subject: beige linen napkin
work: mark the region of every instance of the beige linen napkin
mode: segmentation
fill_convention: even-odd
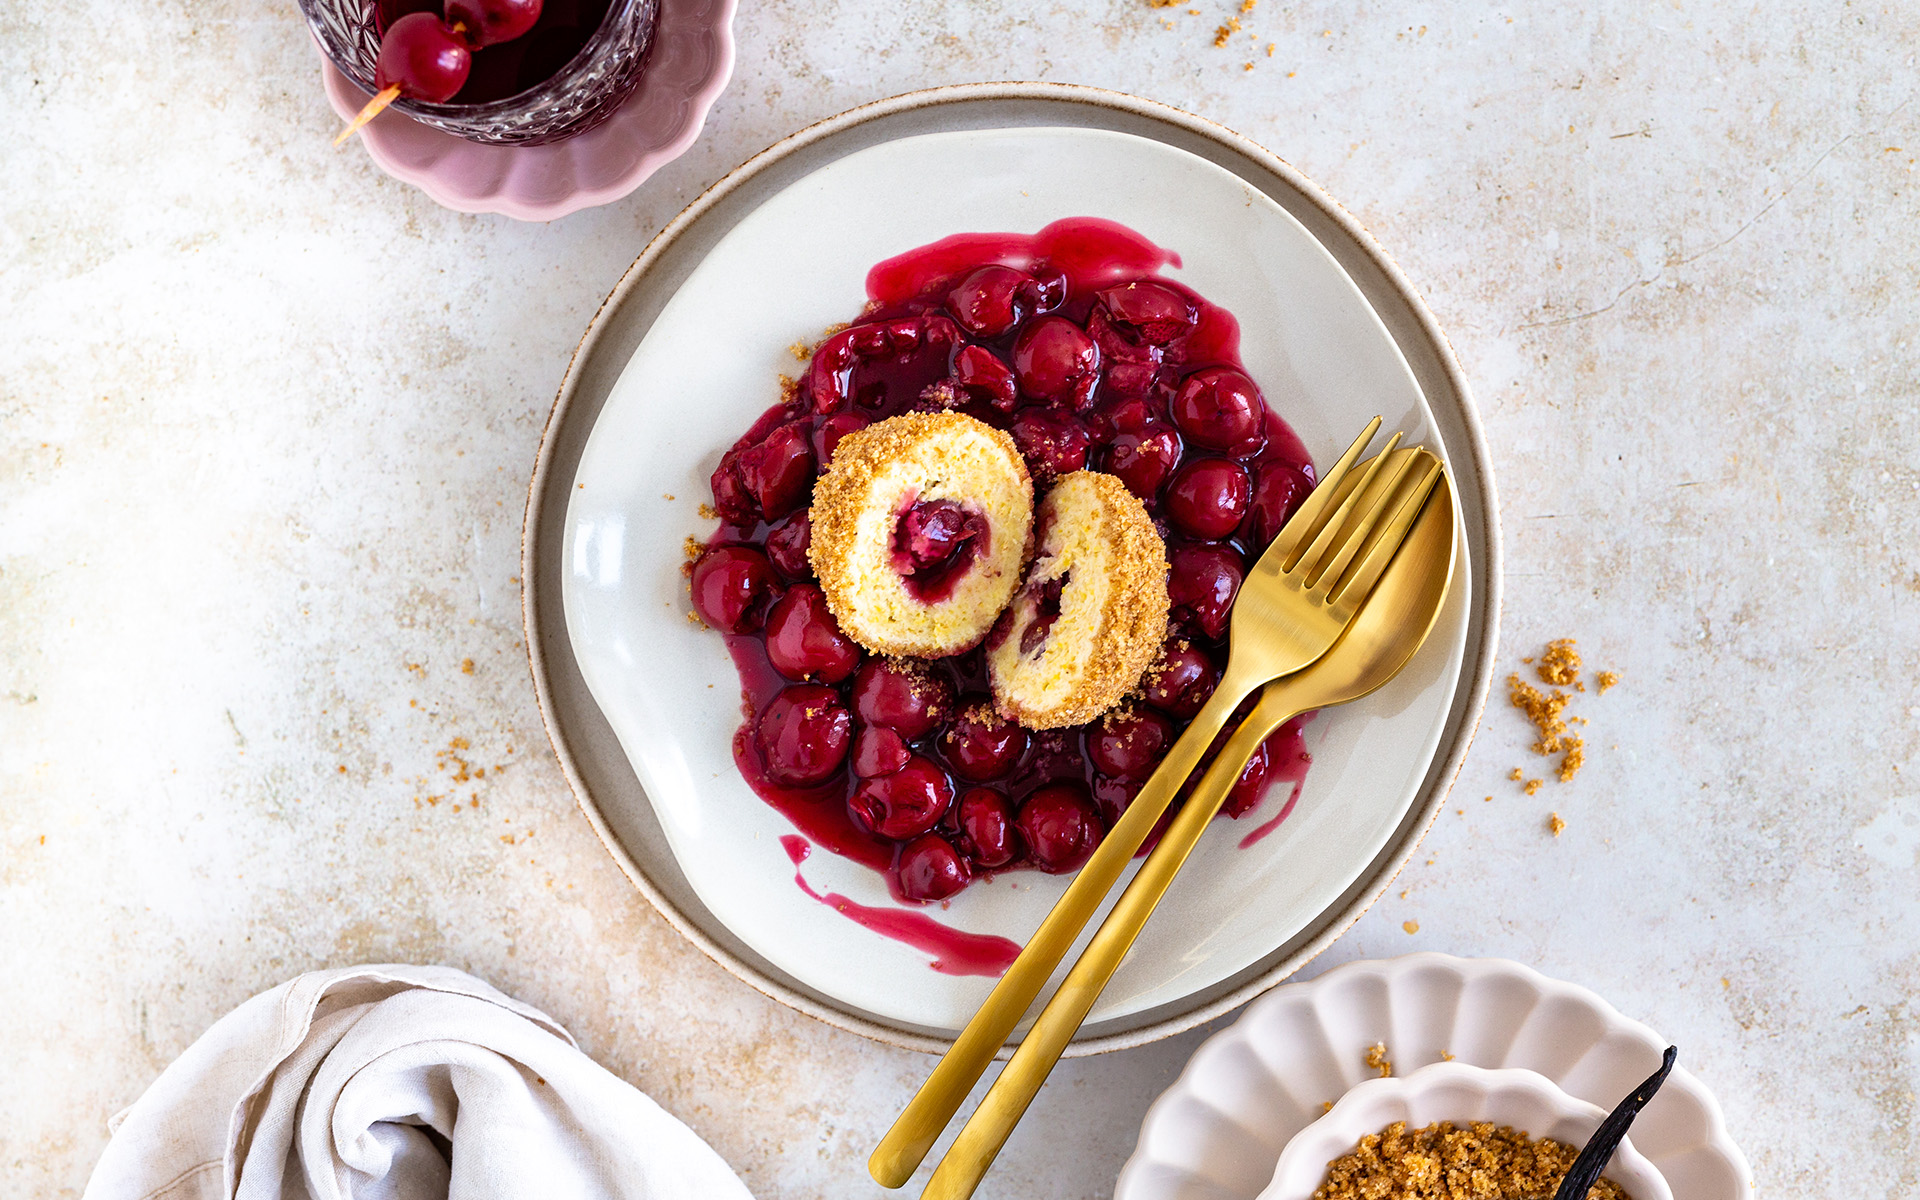
[[[111,1123],[114,1133],[86,1188],[85,1200],[486,1200],[522,1196],[605,1197],[626,1200],[751,1200],[736,1176],[703,1140],[644,1095],[590,1060],[552,1018],[450,967],[379,965],[309,973],[253,998],[220,1020],[161,1075],[140,1099]]]

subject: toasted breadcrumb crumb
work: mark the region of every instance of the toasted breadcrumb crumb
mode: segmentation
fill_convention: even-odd
[[[1511,769],[1508,776],[1509,780],[1518,781],[1524,778],[1524,774],[1523,769],[1517,766]]]
[[[1471,1122],[1464,1130],[1444,1121],[1409,1132],[1405,1122],[1395,1122],[1380,1133],[1363,1136],[1353,1151],[1330,1163],[1323,1183],[1313,1194],[1313,1200],[1509,1200],[1553,1195],[1578,1154],[1577,1148],[1548,1138],[1534,1139],[1507,1126],[1495,1127],[1491,1122]],[[1587,1194],[1589,1200],[1629,1200],[1628,1194],[1611,1180],[1600,1179]]]
[[[702,519],[713,520],[719,519],[720,515],[718,511],[710,504],[702,502],[698,509],[698,514]]]
[[[1523,789],[1527,795],[1532,795],[1537,794],[1545,781],[1539,778],[1535,778],[1526,781],[1523,786]]]
[[[1598,686],[1599,692],[1603,694],[1618,684],[1620,677],[1617,673],[1610,671],[1601,671],[1596,674],[1596,682]]]
[[[1569,637],[1549,641],[1545,650],[1539,658],[1536,670],[1541,681],[1554,686],[1570,686],[1578,681],[1582,662],[1575,648],[1575,641]]]
[[[1335,1103],[1331,1100],[1327,1100],[1322,1102],[1322,1113],[1330,1112]]]
[[[811,348],[802,340],[797,340],[787,348],[796,361],[805,362],[811,358],[812,352]]]
[[[1565,752],[1561,763],[1555,776],[1561,783],[1570,782],[1584,764],[1584,739],[1570,735],[1562,739]]]
[[[1549,816],[1548,827],[1554,837],[1559,837],[1566,827],[1566,823],[1556,811]]]
[[[1381,1078],[1390,1077],[1393,1072],[1393,1064],[1387,1057],[1387,1050],[1386,1045],[1382,1042],[1375,1044],[1368,1049],[1365,1059],[1365,1064],[1370,1068],[1375,1069]]]
[[[1442,1061],[1450,1062],[1455,1060],[1455,1056],[1449,1051],[1443,1049],[1440,1053]]]
[[[1215,32],[1214,43],[1215,47],[1225,47],[1229,42],[1233,33],[1238,32],[1240,28],[1239,18],[1235,17],[1230,19],[1228,23],[1219,26]]]
[[[683,540],[683,555],[690,562],[699,558],[704,552],[705,547],[695,538],[688,536]]]
[[[1508,676],[1509,698],[1512,706],[1521,709],[1539,734],[1532,748],[1535,754],[1545,755],[1563,754],[1557,775],[1562,782],[1570,781],[1584,763],[1583,740],[1570,734],[1563,712],[1571,698],[1570,694],[1557,689],[1544,693],[1525,681],[1517,673]]]
[[[1408,920],[1403,922],[1403,931],[1409,935],[1418,934],[1420,927],[1418,921],[1414,920]]]

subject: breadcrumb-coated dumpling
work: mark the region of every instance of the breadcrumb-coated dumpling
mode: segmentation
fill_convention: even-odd
[[[1158,655],[1166,630],[1169,605],[1166,549],[1141,501],[1114,476],[1083,470],[1063,476],[1041,503],[1037,517],[1036,550],[1026,580],[989,638],[986,657],[994,700],[1000,711],[1031,729],[1049,729],[1083,724],[1108,710],[1133,688]]]
[[[842,437],[813,493],[809,558],[842,631],[872,652],[897,657],[942,657],[971,649],[985,637],[1017,587],[1031,541],[1033,510],[1032,481],[1011,436],[963,413],[942,412],[894,416]]]

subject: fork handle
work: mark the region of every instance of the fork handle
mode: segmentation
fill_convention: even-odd
[[[1082,868],[871,1155],[868,1166],[875,1181],[895,1189],[906,1183],[1033,1002],[1086,925],[1240,702],[1265,680],[1234,672],[1232,661],[1213,694]]]
[[[966,1200],[976,1187],[1122,961],[1175,876],[1226,799],[1247,761],[1270,733],[1301,710],[1285,679],[1268,683],[1258,704],[1227,742],[1161,840],[1135,876],[969,1120],[929,1181],[922,1200]]]

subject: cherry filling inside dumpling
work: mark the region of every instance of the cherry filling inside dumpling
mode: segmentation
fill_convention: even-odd
[[[1145,668],[1157,657],[1166,630],[1168,606],[1166,550],[1140,500],[1114,476],[1084,470],[1065,475],[1042,501],[1037,518],[1037,547],[1026,578],[988,640],[986,659],[996,708],[1032,729],[1048,729],[1084,724],[1109,709],[1137,684]]]
[[[891,656],[942,657],[972,648],[983,639],[1017,587],[1032,535],[1032,485],[1023,459],[1010,435],[962,413],[942,412],[894,416],[844,436],[813,493],[809,557],[841,630],[871,651]]]

